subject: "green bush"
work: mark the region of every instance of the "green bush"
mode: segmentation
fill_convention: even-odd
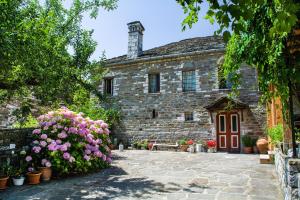
[[[271,138],[271,142],[274,146],[275,145],[283,141],[283,125],[281,124],[279,124],[271,128],[268,128],[267,132],[268,136]]]
[[[187,144],[187,140],[185,139],[180,139],[178,142],[179,145],[186,145]]]
[[[252,147],[253,145],[253,140],[249,135],[246,135],[242,136],[242,142],[245,147]]]

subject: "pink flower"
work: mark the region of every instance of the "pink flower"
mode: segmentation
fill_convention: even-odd
[[[56,143],[54,142],[52,142],[52,143],[48,145],[48,150],[52,151],[56,151],[58,148]]]
[[[99,157],[105,156],[99,151],[98,151],[94,152],[94,154],[95,156],[101,158]]]
[[[70,155],[68,152],[66,152],[63,154],[63,158],[66,160],[69,160],[71,156]]]
[[[66,132],[62,131],[62,132],[58,134],[58,138],[63,139],[67,137],[67,136]]]
[[[34,139],[33,144],[39,144],[39,143],[36,139],[35,141]]]
[[[44,130],[48,130],[48,128],[50,127],[46,126],[42,129]]]
[[[88,161],[90,160],[90,156],[86,155],[84,155],[84,159]]]
[[[46,134],[43,134],[40,136],[42,140],[43,138],[44,140],[47,139],[47,135]]]
[[[63,142],[59,139],[57,140],[56,141],[57,144],[61,144]]]
[[[69,160],[70,164],[71,163],[75,161],[75,158],[71,156]]]
[[[41,147],[39,146],[35,146],[31,149],[36,153],[39,153],[41,151]]]
[[[85,154],[89,154],[87,155],[91,154],[91,150],[87,149],[85,150]]]
[[[29,167],[28,170],[29,172],[33,172],[34,170],[34,168],[33,167]]]
[[[112,163],[112,160],[109,156],[106,160],[108,163]]]
[[[45,164],[46,167],[51,167],[51,165],[52,167],[51,162],[47,161]]]
[[[103,154],[102,156],[102,160],[105,161],[106,161],[106,155]]]
[[[70,142],[66,142],[65,144],[68,148],[71,147],[71,143]]]
[[[66,145],[64,144],[65,145],[61,145],[60,148],[61,151],[67,151],[67,149],[68,149]]]
[[[102,123],[101,126],[101,128],[105,129],[106,128],[109,126],[105,123]]]
[[[46,147],[47,146],[47,142],[43,141],[40,141],[40,145],[43,147]]]
[[[32,159],[32,157],[30,156],[26,156],[25,160],[28,162],[30,162]]]
[[[41,133],[41,129],[35,129],[34,131],[33,129],[33,134],[40,134]]]
[[[45,163],[49,161],[46,159],[42,159],[41,164],[43,165],[47,164]]]

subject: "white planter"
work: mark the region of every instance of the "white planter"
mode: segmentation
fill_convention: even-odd
[[[196,152],[202,152],[202,144],[196,144]]]
[[[216,153],[216,148],[208,148],[208,153]]]
[[[188,150],[190,153],[194,153],[195,151],[194,146],[192,145],[190,145]]]
[[[15,186],[20,186],[24,184],[25,177],[21,177],[19,178],[13,178],[13,182]]]
[[[119,151],[123,151],[124,150],[124,146],[121,142],[119,145]]]

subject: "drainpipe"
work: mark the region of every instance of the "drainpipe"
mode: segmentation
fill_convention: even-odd
[[[293,96],[291,80],[290,79],[288,84],[289,88],[289,108],[290,118],[292,137],[292,144],[293,154],[293,158],[296,158],[297,157],[296,148],[296,139],[295,135],[294,120],[293,103]]]

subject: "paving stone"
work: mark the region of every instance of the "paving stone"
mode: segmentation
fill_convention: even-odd
[[[40,199],[38,200],[61,199],[75,200],[84,199],[107,200],[134,200],[143,199],[166,200],[204,199],[207,200],[236,200],[279,200],[283,199],[281,193],[277,178],[274,174],[274,166],[259,165],[258,161],[259,157],[256,155],[251,155],[247,156],[240,154],[231,155],[222,153],[210,154],[193,154],[162,151],[154,152],[133,150],[123,152],[113,151],[114,156],[123,158],[114,160],[111,168],[103,170],[100,172],[88,175],[59,180],[55,180],[35,186],[26,185],[19,187],[11,187],[5,191],[0,193],[0,200],[29,200]],[[234,162],[228,162],[228,160],[234,159]],[[256,174],[264,174],[260,177]],[[235,176],[233,172],[237,172]]]

